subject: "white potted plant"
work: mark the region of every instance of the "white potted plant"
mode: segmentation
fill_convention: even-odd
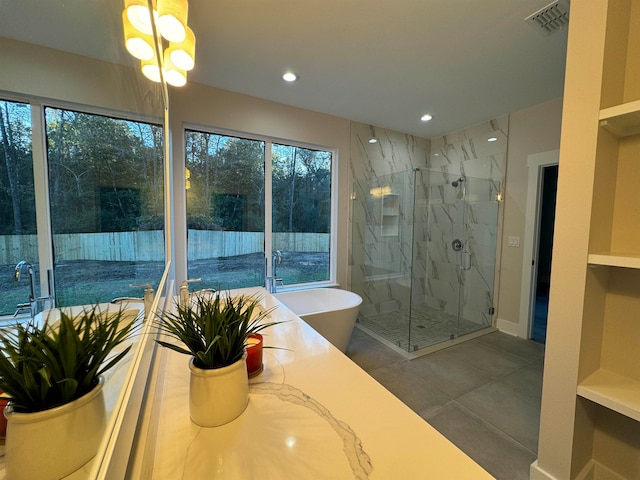
[[[118,352],[113,351],[130,336],[136,319],[126,320],[122,311],[102,312],[97,305],[74,315],[61,310],[59,320],[49,323],[48,317],[41,326],[33,322],[13,325],[0,329],[0,389],[9,402],[4,411],[7,422],[5,469],[7,479],[58,479],[78,470],[96,454],[106,426],[106,411],[102,389],[104,382],[102,374],[120,361],[130,349],[130,345]]]
[[[158,329],[177,343],[160,339],[156,340],[160,345],[191,357],[189,362],[190,374],[189,405],[191,420],[199,426],[208,427],[223,425],[237,418],[245,409],[248,403],[248,379],[245,347],[249,336],[279,322],[262,322],[274,309],[263,309],[259,307],[260,297],[245,295],[233,297],[217,292],[213,295],[196,295],[192,305],[176,305],[175,310],[162,313],[158,318]]]

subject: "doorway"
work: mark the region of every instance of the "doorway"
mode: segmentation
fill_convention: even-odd
[[[557,150],[528,156],[529,169],[525,237],[523,256],[523,270],[520,317],[520,336],[544,344],[546,340],[546,334],[553,238],[557,184],[559,151]]]
[[[535,298],[533,312],[533,324],[531,330],[531,338],[535,341],[544,344],[546,340],[546,332],[548,311],[552,253],[558,172],[558,165],[542,166],[542,182],[540,200],[540,217],[537,260],[535,271]]]

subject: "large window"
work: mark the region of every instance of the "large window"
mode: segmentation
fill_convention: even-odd
[[[164,180],[162,127],[153,124],[48,107],[33,107],[25,103],[0,101],[0,269],[0,315],[29,312],[28,304],[31,296],[38,298],[50,292],[55,295],[57,307],[109,301],[116,297],[142,296],[143,288],[131,289],[130,284],[157,283],[164,269]],[[36,143],[46,146],[46,152],[34,156],[31,145]],[[46,137],[31,138],[41,131]],[[38,122],[40,128],[32,128],[32,122]],[[40,288],[41,279],[47,282]]]
[[[186,135],[187,209],[187,264],[188,278],[193,279],[202,278],[202,286],[227,289],[264,284],[264,226],[265,142],[193,131],[188,130]]]
[[[83,304],[109,300],[122,296],[140,296],[142,289],[132,291],[130,284],[153,283],[161,277],[164,265],[164,245],[162,128],[156,125],[54,108],[45,108],[51,223],[53,235],[56,299],[59,306]]]
[[[39,278],[37,274],[38,255],[32,150],[31,110],[28,104],[0,100],[0,270],[0,315],[13,314],[18,309],[18,305],[28,303],[30,292],[30,277],[34,282],[34,294],[39,295]],[[28,261],[30,265],[23,264],[25,268],[15,267],[22,261]]]
[[[247,139],[226,135],[188,130],[185,133],[186,149],[188,251],[188,278],[202,278],[202,286],[223,289],[265,285],[265,274],[277,276],[285,287],[313,282],[327,282],[331,280],[330,263],[332,152],[275,143],[268,140]]]
[[[277,254],[272,257],[275,264],[277,277],[286,285],[326,281],[330,280],[331,179],[332,152],[315,150],[295,146],[272,144],[272,200],[273,218],[272,251]]]

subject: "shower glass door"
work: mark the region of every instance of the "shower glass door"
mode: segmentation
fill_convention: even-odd
[[[469,256],[463,253],[466,248],[465,227],[464,179],[460,181],[460,176],[432,170],[418,170],[416,178],[412,273],[410,352],[446,342],[458,336],[460,303],[460,283],[463,276],[460,266]]]
[[[458,205],[460,222],[456,230],[462,242],[462,248],[458,256],[458,323],[456,336],[462,336],[490,326],[492,322],[494,281],[498,217],[498,205],[499,182],[491,180],[469,177],[465,177],[459,186]]]
[[[416,178],[414,232],[412,268],[411,320],[409,352],[440,344],[479,330],[491,325],[491,315],[497,230],[499,182],[428,170],[420,170]]]
[[[358,325],[407,352],[412,352],[428,347],[445,344],[456,338],[491,326],[497,231],[499,182],[432,170],[418,169],[356,182],[354,186],[353,207],[353,250],[352,289],[364,298],[359,313]]]

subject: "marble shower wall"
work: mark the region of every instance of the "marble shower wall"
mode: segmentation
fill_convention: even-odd
[[[423,304],[448,313],[457,314],[459,294],[462,285],[463,317],[483,325],[490,325],[489,309],[492,305],[499,206],[496,196],[501,190],[505,173],[508,130],[508,115],[441,137],[428,140],[352,122],[351,147],[352,205],[351,288],[364,298],[360,311],[365,316],[405,309],[411,301],[415,305]],[[467,239],[470,253],[463,259],[451,249],[451,241],[458,237]],[[389,209],[392,197],[397,199],[397,236],[385,221],[390,222],[395,211]],[[462,176],[468,179],[456,188],[450,183]],[[461,260],[472,266],[468,271],[458,268]],[[370,145],[370,138],[376,138],[378,142]],[[408,299],[411,285],[413,299]],[[467,202],[461,200],[465,191]],[[492,137],[497,139],[492,142],[486,141]]]
[[[408,304],[412,253],[413,205],[413,169],[426,167],[429,150],[429,140],[368,125],[351,122],[351,156],[350,169],[352,184],[352,203],[351,216],[352,236],[350,256],[351,262],[351,289],[364,297],[360,312],[364,315],[396,310]],[[371,138],[376,138],[377,143],[368,143]]]

